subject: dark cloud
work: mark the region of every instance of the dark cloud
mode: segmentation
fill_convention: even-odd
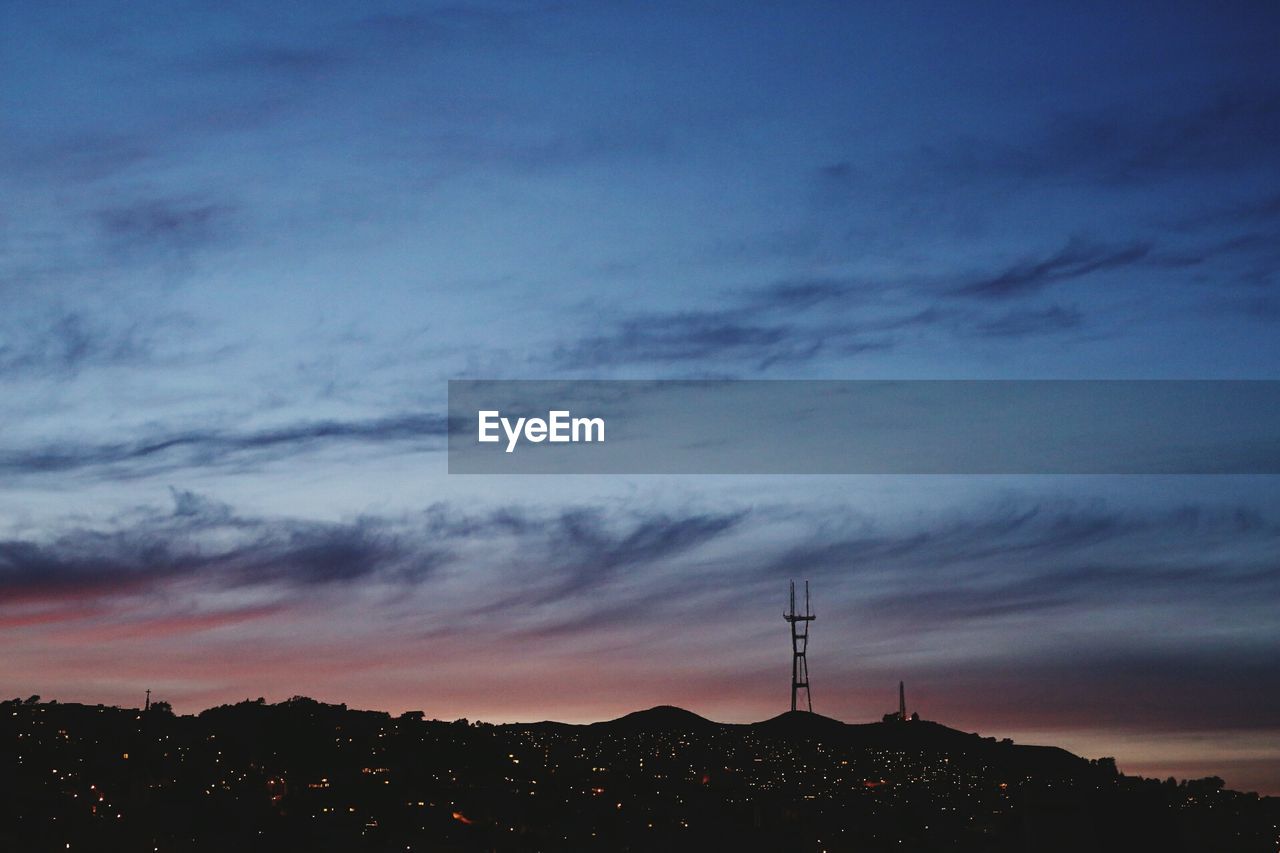
[[[14,173],[41,177],[74,184],[94,182],[120,174],[151,158],[155,153],[153,147],[139,134],[100,130],[86,131],[82,130],[58,136],[31,138],[16,134],[11,139],[9,148],[0,150],[0,156],[14,167]]]
[[[555,615],[530,627],[518,629],[515,634],[522,639],[537,640],[573,639],[591,635],[597,632],[615,631],[620,628],[629,628],[644,624],[650,619],[669,613],[672,597],[667,590],[649,594],[629,597],[622,600]]]
[[[974,330],[980,335],[988,337],[1020,337],[1078,330],[1084,325],[1084,316],[1077,308],[1054,305],[1044,309],[1016,310],[1002,314],[989,321],[978,324]]]
[[[1079,238],[1072,238],[1062,249],[1047,257],[1025,259],[992,275],[980,276],[952,290],[951,295],[984,299],[1003,299],[1035,293],[1054,283],[1080,278],[1092,273],[1131,266],[1148,257],[1153,249],[1150,243],[1133,243],[1122,245],[1095,244]]]
[[[746,517],[746,512],[670,514],[665,513],[608,515],[598,510],[570,508],[550,518],[544,517],[532,523],[528,517],[512,527],[509,511],[504,520],[494,516],[492,521],[520,540],[520,564],[528,569],[519,592],[493,600],[478,611],[486,615],[507,612],[529,613],[530,609],[556,604],[555,612],[535,629],[540,632],[565,633],[573,623],[586,626],[603,624],[596,611],[595,596],[603,587],[611,587],[625,575],[626,587],[634,591],[602,606],[620,620],[636,613],[653,580],[647,574],[714,541],[721,540],[736,532]],[[594,601],[587,614],[581,610],[582,601]]]
[[[1189,595],[1202,604],[1213,601],[1228,605],[1257,596],[1280,601],[1280,578],[1276,577],[1275,566],[1260,561],[1248,567],[1227,569],[1200,562],[1185,553],[1168,565],[1150,566],[1137,561],[1126,564],[1068,564],[1042,570],[1029,569],[1025,574],[975,576],[964,583],[942,583],[913,590],[901,590],[878,598],[874,604],[879,616],[905,625],[920,620],[934,629],[962,623],[1031,616],[1047,610],[1094,610],[1121,601],[1161,605],[1176,604]]]
[[[1143,185],[1196,176],[1250,171],[1273,162],[1272,154],[1280,145],[1280,89],[1239,89],[1195,101],[1177,97],[1167,102],[1186,106],[1178,110],[1161,109],[1148,103],[1091,112],[1060,115],[1046,123],[1042,130],[1024,143],[970,140],[928,150],[925,158],[935,166],[930,172],[952,181],[1002,177],[1016,181],[1089,182],[1107,187]]]
[[[1072,239],[1065,248],[1046,259],[1027,261],[973,280],[950,293],[975,298],[973,306],[929,304],[937,285],[840,279],[789,279],[725,295],[724,308],[716,310],[660,313],[626,316],[605,324],[607,329],[555,348],[551,360],[561,369],[639,365],[697,366],[711,371],[739,367],[758,372],[782,364],[802,364],[826,356],[844,357],[893,349],[910,332],[927,331],[994,338],[1019,338],[1082,329],[1086,318],[1078,309],[1058,306],[992,313],[979,303],[1037,291],[1051,283],[1136,263],[1149,253],[1150,246],[1103,247]]]
[[[1102,116],[1061,118],[1045,141],[1045,156],[1057,155],[1059,165],[1073,165],[1107,183],[1126,183],[1207,172],[1249,169],[1258,165],[1280,146],[1280,91],[1240,92],[1225,93],[1184,112],[1144,119],[1139,112]],[[1035,169],[1035,158],[1028,158],[1027,165]]]
[[[921,523],[920,528],[890,533],[871,530],[847,537],[836,536],[812,548],[803,548],[788,555],[785,560],[829,570],[844,566],[873,565],[888,569],[900,561],[917,562],[924,567],[1014,558],[1029,561],[1139,536],[1162,537],[1170,545],[1202,544],[1280,538],[1280,527],[1247,507],[1211,507],[1192,504],[1163,512],[1128,511],[1104,506],[1080,507],[1067,503],[1046,503],[1007,501],[958,518],[943,518]]]
[[[1251,226],[1271,224],[1280,218],[1280,193],[1259,196],[1243,201],[1211,207],[1191,215],[1184,215],[1172,221],[1172,226],[1180,230],[1193,231],[1216,226]]]
[[[765,322],[753,323],[739,311],[708,311],[649,315],[622,319],[611,328],[608,334],[590,336],[556,350],[552,358],[562,367],[601,366],[674,363],[712,363],[725,360],[754,362],[761,368],[780,362],[802,362],[814,357],[822,350],[823,340],[804,330],[781,324]]]
[[[876,288],[872,285],[860,286],[854,282],[842,279],[799,279],[781,281],[748,292],[745,299],[748,308],[754,310],[800,311],[834,303],[844,303],[866,291],[875,294]]]
[[[0,541],[0,598],[11,601],[52,598],[81,598],[146,590],[165,581],[190,578],[233,587],[275,583],[313,585],[348,581],[376,574],[393,580],[420,579],[448,558],[428,547],[410,548],[401,536],[380,522],[365,518],[343,524],[239,516],[226,507],[187,492],[174,492],[175,510],[168,514],[150,513],[127,524],[104,529],[76,529],[46,541],[16,540]]]
[[[184,64],[184,68],[198,72],[233,73],[245,72],[261,79],[262,75],[292,77],[311,78],[339,68],[349,61],[349,57],[339,51],[322,49],[313,46],[299,47],[284,45],[260,44],[256,45],[239,45],[214,52],[191,60]]]
[[[519,555],[507,571],[515,591],[497,596],[475,611],[481,616],[512,616],[512,630],[556,637],[678,620],[679,602],[705,602],[712,596],[723,612],[750,612],[789,578],[806,576],[843,599],[843,609],[862,626],[855,634],[884,638],[948,634],[958,628],[1038,618],[1047,614],[1091,614],[1117,607],[1173,614],[1203,606],[1229,613],[1269,601],[1280,604],[1280,579],[1275,558],[1280,526],[1248,507],[1190,506],[1164,511],[1119,510],[1110,507],[1012,501],[954,517],[920,518],[898,529],[883,529],[864,520],[798,514],[794,507],[754,508],[750,511],[647,516],[570,510],[554,517],[528,516],[512,509],[450,528],[450,534],[480,540],[510,539]],[[800,521],[765,549],[749,547],[737,536],[750,528]],[[669,568],[679,565],[680,594],[674,602],[666,589]]]
[[[859,608],[889,629],[940,630],[962,623],[1032,616],[1048,610],[1091,612],[1116,605],[1172,606],[1210,602],[1227,609],[1261,600],[1280,601],[1280,578],[1274,553],[1280,541],[1280,526],[1248,508],[1190,506],[1158,513],[1052,505],[1013,503],[959,519],[940,519],[898,532],[866,530],[848,536],[828,536],[795,545],[757,568],[760,579],[783,578],[802,565],[811,578],[860,576],[863,580]]]
[[[111,328],[80,312],[73,311],[56,315],[37,325],[10,323],[0,326],[0,380],[18,378],[68,378],[91,366],[148,364],[155,356],[157,325],[147,326],[140,322],[121,328]]]
[[[589,335],[554,350],[553,361],[561,368],[634,365],[706,366],[711,371],[740,366],[757,372],[779,365],[802,364],[826,355],[846,356],[892,349],[896,342],[893,333],[938,326],[959,318],[956,312],[934,307],[906,310],[886,308],[882,303],[887,292],[903,289],[899,284],[832,278],[796,278],[726,293],[718,310],[654,313],[623,317],[606,324],[606,332]]]
[[[200,199],[170,199],[139,199],[127,204],[101,209],[94,215],[102,232],[114,249],[139,249],[151,252],[172,249],[188,250],[226,237],[233,206]]]
[[[564,574],[560,586],[566,590],[579,590],[586,586],[598,584],[621,570],[650,565],[669,559],[722,536],[737,526],[745,516],[740,512],[676,516],[659,514],[642,518],[620,531],[612,528],[603,514],[597,511],[578,510],[561,514],[547,541],[547,560]]]
[[[1232,261],[1264,261],[1266,271],[1273,272],[1280,257],[1280,249],[1276,249],[1280,236],[1280,232],[1253,231],[1233,235],[1220,239],[1190,244],[1154,255],[1149,260],[1153,265],[1171,268],[1182,268],[1199,267],[1213,261],[1228,262],[1217,266],[1218,271],[1228,267]]]
[[[45,539],[0,539],[0,600],[82,598],[145,590],[174,579],[191,579],[227,587],[279,584],[306,587],[373,578],[394,583],[421,583],[469,548],[477,568],[508,565],[501,546],[515,545],[517,573],[505,580],[520,593],[504,595],[483,610],[489,613],[534,607],[551,601],[580,602],[624,573],[638,577],[735,530],[744,514],[606,513],[573,507],[557,513],[529,514],[519,509],[505,509],[471,517],[441,505],[420,514],[396,518],[361,517],[340,523],[240,514],[228,505],[191,491],[172,489],[172,511],[144,510],[99,528],[79,527]]]
[[[159,434],[133,442],[100,444],[65,442],[24,449],[0,452],[0,471],[11,475],[48,473],[93,469],[109,469],[114,476],[151,474],[188,466],[214,466],[277,458],[322,444],[341,442],[376,444],[441,438],[447,434],[447,416],[426,413],[410,413],[358,421],[320,420],[249,431],[206,429]]]
[[[336,523],[247,515],[206,496],[175,489],[171,512],[146,511],[100,528],[78,528],[48,538],[0,540],[0,600],[83,602],[117,594],[143,594],[180,579],[219,588],[275,587],[294,595],[343,587],[356,580],[402,587],[432,582],[444,567],[464,566],[481,582],[442,610],[489,625],[496,649],[510,639],[624,644],[634,632],[677,630],[695,612],[710,632],[731,614],[755,613],[784,590],[787,577],[812,577],[825,603],[819,626],[879,652],[852,665],[862,679],[879,673],[921,684],[950,717],[976,713],[980,696],[997,694],[1020,706],[1006,718],[988,708],[988,726],[1063,723],[1121,724],[1139,713],[1149,728],[1244,727],[1275,723],[1275,636],[1248,621],[1280,601],[1279,524],[1249,508],[1195,505],[1163,511],[1120,510],[1101,505],[1011,500],[953,517],[918,517],[889,529],[865,519],[812,514],[794,506],[674,512],[574,507],[551,511],[512,507],[471,514],[443,504],[397,518],[362,517]],[[1045,642],[1061,651],[1000,644],[1001,626],[1056,617]],[[1088,627],[1104,613],[1128,614],[1135,626],[1123,649]],[[1231,622],[1249,634],[1208,635],[1200,611]],[[762,548],[743,533],[776,523],[792,525]],[[885,657],[882,648],[907,643],[916,651],[907,660]],[[992,640],[980,650],[965,645],[973,627]],[[1127,684],[1134,697],[1116,703],[1117,684]],[[1189,701],[1201,690],[1214,692],[1212,702]],[[828,650],[825,672],[841,669]],[[439,627],[422,636],[446,636],[453,628]]]

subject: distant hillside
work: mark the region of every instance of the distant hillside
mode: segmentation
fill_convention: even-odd
[[[851,724],[813,712],[789,711],[760,722],[744,724],[717,723],[680,707],[664,705],[630,713],[612,720],[583,725],[547,722],[503,726],[512,729],[553,729],[591,734],[635,735],[641,733],[672,733],[740,735],[751,733],[771,739],[798,741],[821,741],[847,749],[966,754],[1008,771],[1032,775],[1069,776],[1089,770],[1090,762],[1059,747],[1016,744],[953,729],[936,722],[921,720]]]
[[[777,736],[794,736],[803,737],[830,736],[847,737],[849,733],[849,725],[841,721],[815,713],[799,711],[789,711],[767,720],[747,726],[761,733]]]
[[[283,702],[247,701],[178,717],[164,703],[144,710],[23,700],[0,702],[0,850],[159,850],[218,853],[228,850],[307,850],[316,853],[384,853],[391,850],[511,851],[727,850],[964,851],[987,853],[1161,850],[1176,853],[1274,853],[1280,801],[1228,791],[1219,777],[1179,782],[1126,777],[1109,760],[1087,761],[1055,747],[1021,746],[919,720],[850,724],[816,714],[790,712],[757,723],[725,724],[667,705],[588,725],[543,722],[500,725],[353,709],[297,696]]]
[[[591,724],[590,729],[605,730],[632,733],[644,731],[665,732],[703,732],[722,726],[690,711],[675,706],[661,705],[646,710],[636,711],[613,720]]]

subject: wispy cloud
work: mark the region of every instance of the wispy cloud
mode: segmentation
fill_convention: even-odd
[[[59,442],[33,447],[0,451],[0,471],[13,475],[90,470],[108,471],[116,477],[158,473],[184,467],[206,467],[243,462],[251,457],[256,463],[305,450],[326,443],[379,444],[441,438],[447,434],[447,416],[430,413],[409,413],[365,420],[318,420],[253,430],[205,429],[160,433],[132,442],[111,443]]]
[[[1148,243],[1132,243],[1118,246],[1097,244],[1073,237],[1063,248],[1047,257],[1026,259],[991,275],[979,276],[951,291],[951,295],[985,299],[1003,299],[1037,293],[1051,284],[1084,277],[1092,273],[1126,267],[1138,263],[1150,255],[1153,247]]]
[[[300,46],[278,43],[256,43],[231,46],[211,51],[207,54],[188,59],[182,66],[185,70],[198,73],[241,73],[252,76],[253,80],[260,83],[264,78],[292,77],[308,79],[339,69],[348,63],[351,57],[339,49],[319,47],[314,45]]]
[[[0,323],[0,380],[19,378],[64,378],[74,376],[89,366],[137,365],[150,363],[157,355],[156,338],[164,325],[136,323],[114,329],[76,310],[48,317],[39,325]]]
[[[520,606],[544,604],[568,595],[581,596],[600,586],[610,583],[622,572],[656,566],[733,532],[746,516],[743,512],[705,513],[674,515],[663,513],[644,515],[637,518],[608,518],[602,512],[577,509],[562,513],[540,531],[535,561],[541,566],[544,574],[536,588],[517,599]]]
[[[823,346],[822,338],[802,329],[782,324],[752,323],[738,312],[708,311],[649,315],[622,319],[606,334],[590,336],[556,349],[553,359],[563,367],[590,365],[611,366],[633,364],[689,363],[710,364],[725,361],[749,360],[763,367],[780,362],[805,361],[815,357]]]
[[[150,252],[168,249],[189,250],[224,237],[229,227],[228,220],[234,209],[231,205],[200,198],[137,198],[127,203],[103,208],[95,212],[95,219],[112,249],[134,251],[144,248]]]
[[[730,613],[751,612],[786,579],[802,574],[825,587],[835,584],[861,628],[876,637],[949,635],[979,626],[989,628],[1041,618],[1129,607],[1174,615],[1203,607],[1254,614],[1257,602],[1280,601],[1273,552],[1280,539],[1280,525],[1247,507],[1190,505],[1174,510],[1144,511],[1017,499],[953,515],[924,516],[899,525],[797,510],[789,505],[659,517],[572,512],[536,521],[516,510],[466,531],[468,536],[516,540],[519,556],[507,574],[515,591],[491,599],[477,613],[519,615],[512,628],[548,636],[600,632],[680,618],[666,590],[672,568],[678,566],[682,602],[716,599],[716,608]],[[752,545],[751,530],[770,529],[769,546]]]
[[[1262,87],[1217,93],[1197,100],[1169,99],[1178,109],[1154,107],[1149,103],[1091,111],[1061,114],[1049,120],[1025,142],[973,140],[928,148],[925,160],[935,163],[937,173],[956,181],[1005,177],[1018,181],[1089,182],[1110,188],[1151,184],[1193,176],[1255,170],[1268,162],[1268,154],[1280,145],[1280,90]]]
[[[1084,324],[1083,313],[1076,308],[1053,305],[1043,309],[1015,310],[1007,312],[977,326],[976,330],[980,335],[997,338],[1018,337],[1079,330]]]
[[[0,597],[7,601],[82,599],[143,590],[173,580],[193,580],[236,587],[277,583],[308,586],[349,581],[376,574],[398,579],[419,579],[437,568],[444,556],[426,547],[410,548],[397,533],[383,523],[365,517],[341,524],[241,516],[229,508],[187,492],[175,492],[172,513],[147,512],[131,521],[102,529],[76,528],[46,541],[12,540],[0,542]]]
[[[648,571],[731,533],[743,518],[743,513],[617,513],[571,507],[552,513],[506,508],[474,517],[440,505],[423,513],[384,518],[365,515],[343,523],[241,514],[230,506],[194,492],[173,489],[171,511],[145,508],[100,527],[76,527],[46,539],[0,540],[0,597],[9,602],[77,600],[137,591],[179,580],[195,580],[220,588],[282,584],[300,587],[334,584],[374,577],[387,582],[415,584],[431,579],[440,568],[455,562],[464,549],[472,553],[472,570],[497,569],[511,561],[503,548],[513,545],[520,576],[506,577],[505,593],[483,607],[486,612],[534,607],[550,601],[583,602],[627,572],[643,578]]]
[[[283,620],[293,606],[329,607],[349,590],[394,589],[394,597],[367,603],[410,642],[447,642],[460,613],[487,627],[471,654],[503,655],[531,640],[583,649],[623,648],[638,637],[686,630],[692,613],[707,636],[738,637],[738,622],[784,592],[786,578],[810,576],[821,593],[827,677],[845,670],[915,679],[953,714],[964,714],[983,691],[1025,696],[1028,703],[999,723],[1124,721],[1110,694],[1119,678],[1159,705],[1148,723],[1173,728],[1274,724],[1252,683],[1275,669],[1264,650],[1279,640],[1269,614],[1280,597],[1275,557],[1280,525],[1252,508],[1209,504],[1148,511],[1018,497],[977,508],[890,521],[782,504],[665,511],[618,505],[594,508],[515,505],[475,512],[444,504],[394,517],[362,516],[334,523],[246,514],[201,494],[175,490],[170,510],[143,509],[98,527],[79,526],[48,537],[0,541],[0,626],[55,627],[114,613],[100,636],[107,643],[204,631],[269,615]],[[149,605],[145,612],[121,610],[116,600],[166,601],[164,591],[205,589],[204,605],[178,595],[176,609]],[[1208,706],[1178,702],[1191,686],[1222,688],[1221,701]],[[1132,621],[1121,651],[1105,633],[1109,612]],[[830,642],[862,651],[845,662],[831,657]],[[1027,624],[1046,626],[1036,643],[1025,643]],[[243,592],[230,604],[216,592]],[[1235,631],[1218,630],[1225,613]]]
[[[759,568],[763,577],[786,575],[792,566],[805,566],[815,576],[861,573],[866,579],[864,608],[891,623],[926,625],[939,629],[960,622],[1033,615],[1045,609],[1096,611],[1123,602],[1163,606],[1212,601],[1245,606],[1256,600],[1280,600],[1280,585],[1271,551],[1280,540],[1280,526],[1249,508],[1198,506],[1155,512],[1017,502],[988,508],[984,512],[957,519],[937,518],[918,528],[897,531],[869,530],[847,537],[836,535],[798,544]]]
[[[587,366],[593,369],[633,365],[681,368],[696,366],[704,370],[762,372],[776,366],[801,365],[817,360],[835,360],[898,348],[914,333],[927,332],[951,336],[1013,339],[1083,330],[1088,320],[1080,308],[1055,305],[999,311],[994,306],[1015,295],[1033,295],[1052,283],[1137,263],[1150,252],[1149,246],[1101,247],[1074,240],[1048,259],[1032,260],[970,279],[967,284],[942,291],[965,300],[938,301],[939,283],[931,281],[870,281],[850,279],[787,279],[725,295],[722,308],[700,311],[654,312],[603,320],[604,329],[553,349],[552,361],[558,368],[570,370]]]

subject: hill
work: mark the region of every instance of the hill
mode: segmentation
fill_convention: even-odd
[[[179,717],[166,706],[149,710],[41,702],[36,698],[0,703],[0,850],[305,850],[316,851],[491,850],[808,849],[924,851],[1129,851],[1272,851],[1280,801],[1225,790],[1217,777],[1178,783],[1123,776],[1110,761],[1091,762],[1054,747],[1021,746],[919,720],[850,724],[812,713],[787,713],[755,723],[724,725],[680,708],[664,705],[585,726],[551,722],[500,725],[357,710],[298,697],[277,704],[249,701]]]

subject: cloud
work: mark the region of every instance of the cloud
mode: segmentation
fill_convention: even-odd
[[[226,236],[229,217],[234,208],[229,205],[202,199],[182,198],[143,198],[126,204],[99,209],[94,216],[103,234],[114,249],[136,251],[189,250]]]
[[[277,584],[297,588],[327,586],[367,579],[400,584],[418,584],[433,578],[442,567],[456,563],[464,551],[471,555],[471,571],[510,573],[481,612],[524,610],[554,601],[574,607],[625,574],[629,582],[642,582],[647,573],[731,533],[745,517],[743,513],[605,513],[599,510],[568,507],[559,512],[532,514],[514,507],[472,517],[440,504],[421,513],[389,518],[363,516],[341,523],[245,514],[219,501],[185,490],[171,489],[172,509],[167,512],[146,508],[101,527],[77,527],[49,537],[0,540],[0,600],[9,603],[79,600],[148,590],[173,581],[196,581],[221,589]]]
[[[691,366],[711,371],[738,368],[759,372],[775,366],[803,364],[827,355],[844,356],[891,349],[897,344],[893,333],[940,325],[956,318],[955,312],[933,307],[903,309],[885,305],[885,293],[902,289],[898,284],[831,278],[785,279],[760,287],[748,287],[724,294],[722,308],[700,311],[654,312],[624,316],[604,323],[607,329],[555,348],[551,360],[561,369],[639,365]]]
[[[561,514],[548,532],[543,558],[548,566],[554,567],[559,577],[547,595],[551,599],[563,593],[579,593],[608,581],[622,571],[659,564],[725,535],[743,521],[745,514],[741,512],[715,513],[698,513],[676,516],[663,513],[641,517],[619,530],[599,511],[575,510]]]
[[[1274,287],[1280,273],[1280,195],[1267,195],[1228,205],[1213,207],[1169,222],[1168,228],[1182,236],[1182,247],[1161,254],[1166,263],[1198,268],[1198,280],[1218,286],[1237,287],[1241,292],[1227,303],[1246,304],[1258,298],[1258,291]]]
[[[1239,88],[1196,100],[1183,97],[1168,100],[1181,109],[1153,109],[1149,103],[1058,115],[1047,122],[1026,143],[974,139],[926,149],[925,158],[933,167],[930,172],[954,181],[996,178],[1024,181],[1088,183],[1109,188],[1150,185],[1187,177],[1251,172],[1270,163],[1270,153],[1280,146],[1280,91],[1273,88]]]
[[[156,356],[156,335],[163,330],[164,322],[156,322],[149,326],[139,323],[130,324],[122,328],[110,328],[77,310],[53,315],[34,327],[30,324],[7,323],[0,327],[0,380],[19,378],[70,378],[90,366],[134,365],[150,363]]]
[[[1216,573],[1214,566],[1197,563],[1183,555],[1165,566],[1151,566],[1138,561],[1123,563],[1074,563],[1016,574],[985,574],[958,585],[947,583],[915,590],[899,590],[879,598],[875,605],[880,615],[904,623],[925,619],[933,628],[960,623],[996,620],[1007,617],[1029,617],[1046,610],[1105,609],[1118,602],[1161,604],[1177,603],[1182,595],[1194,594],[1200,604],[1217,599],[1229,605],[1231,601],[1258,595],[1270,598],[1280,597],[1280,585],[1271,566],[1259,564]]]
[[[1194,214],[1181,216],[1173,220],[1171,224],[1176,229],[1189,231],[1222,225],[1241,226],[1269,225],[1280,219],[1280,193],[1259,196],[1225,205],[1219,205],[1207,208]]]
[[[573,632],[636,620],[654,596],[670,596],[654,591],[655,580],[704,547],[731,539],[749,515],[744,511],[670,513],[654,512],[604,512],[598,509],[567,507],[556,514],[531,516],[517,509],[506,509],[490,515],[482,527],[470,526],[467,535],[485,538],[509,537],[516,544],[507,579],[502,585],[504,593],[473,609],[475,614],[486,618],[509,617],[515,630],[532,635],[563,636]]]
[[[1103,506],[1077,507],[1068,504],[1011,502],[960,517],[923,520],[919,525],[895,531],[868,529],[849,536],[833,535],[802,541],[757,566],[761,579],[785,577],[800,565],[814,578],[860,577],[860,608],[892,631],[907,625],[944,631],[956,625],[1036,616],[1048,610],[1094,612],[1120,606],[1195,607],[1211,602],[1228,609],[1280,598],[1280,577],[1275,574],[1274,548],[1280,543],[1280,526],[1249,508],[1190,506],[1158,512],[1126,511]]]
[[[127,641],[140,638],[189,637],[193,634],[260,620],[272,620],[282,618],[288,611],[288,607],[280,602],[231,608],[205,609],[194,607],[181,608],[158,616],[134,616],[109,624],[96,626],[81,633],[85,641],[96,644],[121,640]],[[68,621],[67,614],[60,614],[60,621]],[[113,613],[117,620],[123,614]]]
[[[71,184],[91,183],[120,174],[153,157],[156,152],[140,134],[105,130],[77,130],[59,135],[43,136],[37,139],[29,136],[15,135],[7,154],[21,174],[34,175]]]
[[[1255,168],[1260,157],[1280,146],[1280,91],[1267,90],[1226,92],[1182,112],[1144,119],[1140,112],[1062,118],[1051,129],[1045,142],[1045,157],[1057,155],[1059,164],[1072,165],[1106,183],[1126,183],[1198,173]],[[1036,168],[1034,156],[1024,161],[1029,168]]]
[[[128,523],[100,529],[76,528],[44,541],[28,539],[0,541],[0,598],[7,602],[89,598],[147,590],[169,581],[192,580],[233,587],[278,583],[297,586],[325,585],[378,575],[391,580],[420,580],[444,562],[447,556],[429,547],[409,547],[402,535],[383,522],[367,518],[337,523],[241,516],[225,506],[190,493],[175,491],[172,513],[147,512]]]
[[[741,369],[758,373],[779,365],[800,365],[824,358],[843,358],[896,349],[914,332],[940,332],[958,336],[1014,339],[1079,330],[1086,326],[1086,317],[1078,308],[1055,305],[995,313],[982,303],[998,303],[1014,295],[1035,293],[1050,283],[1136,263],[1150,251],[1149,246],[1101,247],[1075,240],[1047,259],[1028,261],[973,279],[948,294],[967,298],[972,304],[935,304],[938,284],[900,281],[873,282],[848,279],[787,279],[761,287],[752,287],[724,296],[724,308],[702,311],[653,312],[604,321],[605,329],[554,348],[550,359],[558,369],[646,366],[696,367],[705,372]]]
[[[805,361],[814,357],[822,348],[823,340],[794,327],[772,323],[751,323],[734,311],[706,311],[648,315],[621,319],[607,334],[590,336],[556,350],[553,357],[560,366],[570,368],[586,365],[612,366],[634,364],[677,363],[703,363],[727,360],[751,360],[764,367],[782,361]]]
[[[187,467],[207,467],[279,458],[327,443],[381,444],[443,438],[447,433],[447,416],[428,413],[408,413],[364,420],[317,420],[247,431],[212,429],[160,433],[132,442],[109,443],[63,442],[0,452],[0,472],[12,475],[41,474],[94,469],[115,476],[136,476]]]
[[[1004,299],[1035,293],[1054,283],[1085,277],[1092,273],[1132,266],[1151,255],[1152,244],[1139,242],[1120,245],[1095,244],[1080,238],[1072,238],[1064,247],[1048,257],[1026,259],[991,275],[980,276],[952,290],[950,295],[982,299]]]
[[[212,51],[207,55],[196,57],[184,63],[183,68],[196,72],[227,73],[243,73],[251,75],[259,82],[263,76],[310,79],[342,67],[351,59],[339,51],[312,46],[302,47],[279,44],[247,44]]]
[[[551,637],[651,628],[681,617],[666,590],[669,577],[679,576],[682,603],[715,598],[717,612],[748,612],[798,570],[838,599],[862,627],[854,633],[882,637],[947,636],[974,626],[997,626],[1058,614],[1097,614],[1119,609],[1176,614],[1207,606],[1245,614],[1259,602],[1280,601],[1280,581],[1273,556],[1280,541],[1280,525],[1247,507],[1193,505],[1161,511],[1122,510],[1104,505],[1080,506],[1070,502],[1010,500],[955,515],[924,516],[896,525],[785,506],[654,516],[568,510],[554,517],[531,517],[514,510],[452,530],[478,540],[510,539],[516,556],[502,572],[512,592],[495,596],[474,611],[486,617],[509,615],[513,630]],[[752,545],[751,532],[768,530],[769,546]]]
[[[1005,313],[989,321],[979,324],[975,330],[980,336],[999,338],[1020,337],[1078,330],[1084,325],[1083,315],[1077,308],[1053,305],[1044,309],[1016,310]]]
[[[856,283],[846,279],[817,278],[813,279],[788,279],[748,291],[745,297],[746,308],[753,310],[802,311],[834,303],[844,303],[869,291],[873,296],[877,290],[873,285]]]
[[[105,525],[0,542],[0,628],[49,625],[113,616],[96,634],[106,642],[187,634],[274,615],[300,600],[335,602],[382,586],[395,592],[380,605],[389,634],[414,642],[449,642],[459,615],[486,629],[469,651],[480,656],[507,655],[532,640],[594,653],[634,647],[640,636],[669,637],[695,629],[713,645],[742,634],[742,613],[775,620],[788,577],[812,577],[819,595],[823,644],[814,651],[828,678],[908,677],[951,716],[978,714],[980,697],[998,693],[1022,704],[1005,718],[987,708],[986,726],[1092,722],[1123,725],[1137,713],[1149,715],[1141,725],[1193,728],[1213,723],[1242,727],[1272,720],[1274,705],[1260,681],[1276,683],[1269,646],[1278,641],[1269,615],[1280,596],[1275,557],[1280,525],[1246,506],[1195,505],[1163,510],[1120,509],[1101,503],[1014,498],[960,512],[880,520],[787,504],[660,511],[624,507],[501,508],[470,513],[444,503],[398,517],[365,516],[338,522],[247,515],[205,495],[174,489],[169,511],[143,510]],[[115,595],[168,602],[168,588],[181,583],[180,605],[125,611]],[[1116,684],[1127,684],[1138,700],[1115,702]],[[1214,702],[1192,703],[1186,697],[1213,688]],[[1026,643],[1028,623],[1044,628]]]

